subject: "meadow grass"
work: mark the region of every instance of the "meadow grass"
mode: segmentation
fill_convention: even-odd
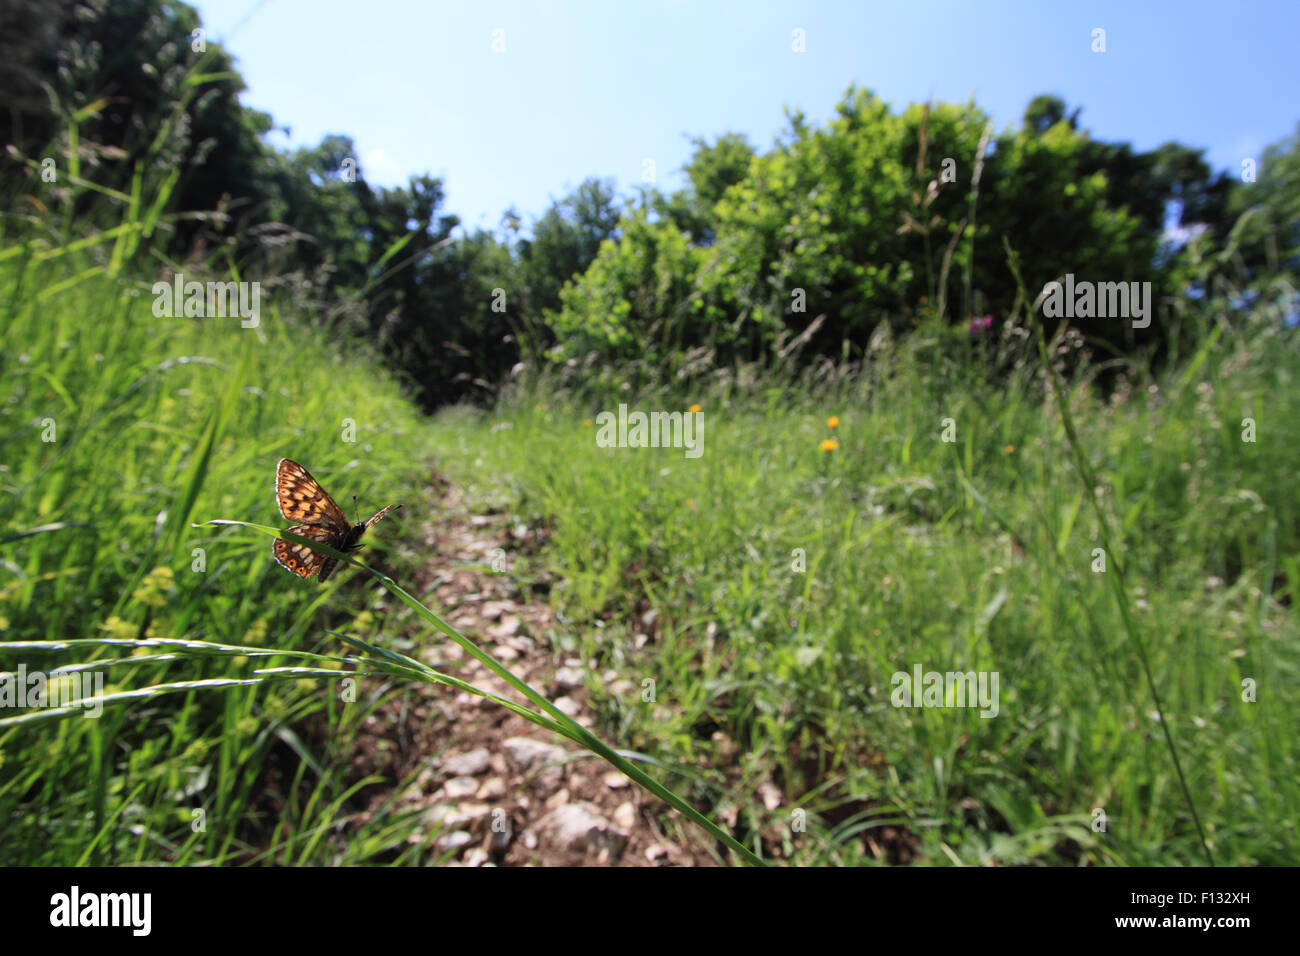
[[[155,319],[147,285],[94,265],[22,255],[0,261],[0,395],[0,623],[6,643],[101,638],[138,642],[131,657],[99,647],[112,691],[191,681],[248,681],[111,704],[103,715],[0,728],[0,863],[430,863],[422,820],[398,804],[405,781],[353,779],[347,758],[362,721],[391,687],[428,676],[396,664],[352,706],[342,706],[323,674],[344,647],[330,629],[382,646],[417,629],[419,611],[342,573],[324,587],[296,581],[273,563],[263,534],[195,524],[219,517],[278,525],[270,485],[278,457],[302,460],[344,505],[408,504],[365,539],[398,580],[421,559],[416,542],[430,461],[468,489],[473,500],[547,529],[544,549],[512,560],[521,584],[549,571],[561,624],[549,637],[559,656],[586,658],[605,741],[652,757],[657,777],[731,824],[741,839],[802,863],[1204,863],[1204,852],[1109,577],[1118,562],[1193,803],[1218,863],[1295,863],[1299,527],[1294,480],[1300,461],[1293,336],[1257,315],[1215,325],[1207,310],[1186,354],[1162,375],[1095,382],[1096,365],[1077,365],[1066,394],[1079,444],[1099,484],[1086,488],[1027,334],[1008,325],[998,346],[1015,371],[995,379],[990,354],[964,330],[923,326],[901,345],[879,340],[862,367],[716,376],[687,395],[670,388],[629,397],[645,411],[703,405],[704,455],[689,460],[680,449],[600,449],[586,420],[616,405],[544,380],[514,390],[490,411],[458,407],[422,420],[365,352],[318,340],[308,323],[272,305],[254,330],[233,319]],[[924,670],[999,672],[999,711],[891,707],[891,674]],[[355,819],[356,793],[373,784],[394,795],[382,811]],[[1096,571],[1100,531],[1090,494],[1109,517],[1115,553]],[[27,666],[49,669],[70,657],[22,653]],[[1068,338],[1050,344],[1063,363],[1079,345]],[[216,644],[265,650],[265,657],[210,650]],[[1257,421],[1257,442],[1242,442],[1242,418]],[[208,644],[203,657],[165,639]],[[4,670],[20,662],[0,644]]]
[[[403,494],[420,503],[431,446],[417,414],[363,354],[348,359],[272,304],[256,328],[242,328],[238,318],[155,318],[148,284],[27,256],[0,263],[0,319],[6,348],[0,366],[0,561],[0,624],[6,641],[180,638],[282,650],[341,648],[322,628],[326,620],[364,638],[394,630],[395,605],[340,578],[324,587],[292,579],[270,559],[269,541],[259,535],[191,524],[220,516],[279,523],[271,489],[276,461],[286,455],[304,461],[349,511],[353,492],[364,507]],[[70,719],[0,730],[0,862],[32,864],[172,862],[348,862],[413,856],[404,839],[418,823],[389,807],[342,841],[337,828],[356,781],[347,782],[347,742],[376,703],[374,693],[345,708],[316,679],[237,687],[220,694],[199,691],[107,708],[101,719]],[[143,647],[106,669],[109,692],[181,680],[251,676],[248,658],[169,660]],[[0,669],[45,669],[71,662],[67,654],[12,655],[0,644]],[[382,555],[400,537],[401,515],[365,542]],[[297,729],[310,721],[326,725],[326,748],[304,740]],[[386,556],[390,564],[410,566],[410,548]],[[345,441],[345,417],[355,423],[355,442]]]
[[[601,756],[751,862],[759,859],[672,792],[573,720],[384,574],[373,573],[396,603],[356,590],[296,581],[267,560],[266,543],[217,535],[232,525],[284,537],[278,529],[246,519],[274,512],[271,483],[277,458],[293,453],[333,487],[364,465],[370,490],[376,477],[424,498],[431,450],[412,409],[362,356],[347,362],[276,311],[249,330],[236,319],[158,319],[137,284],[118,280],[97,266],[61,278],[30,259],[9,266],[16,306],[4,326],[24,348],[3,371],[13,388],[6,442],[15,466],[4,465],[8,496],[0,541],[16,551],[3,592],[6,678],[32,671],[112,674],[90,720],[86,705],[32,709],[0,720],[0,813],[13,827],[4,842],[6,857],[20,863],[227,862],[331,863],[433,861],[424,849],[436,833],[418,811],[396,809],[411,780],[350,779],[348,755],[361,723],[384,694],[372,691],[366,707],[343,707],[331,695],[339,677],[351,675],[436,683],[483,693],[401,653],[357,636],[407,634],[419,619],[484,662],[539,711],[499,697],[496,702]],[[389,803],[350,828],[351,799],[371,785],[388,790]],[[324,715],[327,730],[305,741],[294,726]],[[362,656],[318,653],[342,639]],[[268,754],[278,741],[294,755],[273,765]],[[350,633],[322,629],[342,615]],[[32,653],[55,658],[28,666]],[[214,706],[207,691],[226,694]]]
[[[1005,328],[999,349],[1018,369],[1009,380],[985,380],[992,356],[964,330],[923,329],[899,348],[885,344],[854,374],[828,367],[793,380],[761,375],[644,396],[632,406],[647,411],[703,406],[704,455],[692,461],[679,449],[597,447],[594,418],[623,399],[594,400],[544,381],[521,389],[491,412],[451,409],[434,421],[449,473],[485,505],[511,508],[552,531],[540,562],[558,579],[552,595],[569,627],[566,649],[617,678],[592,681],[607,732],[686,775],[692,796],[806,863],[915,859],[929,863],[1181,864],[1226,863],[1295,863],[1298,629],[1293,603],[1300,577],[1296,474],[1300,464],[1300,405],[1294,335],[1260,315],[1215,323],[1206,304],[1191,352],[1153,380],[1141,375],[1096,385],[1097,365],[1067,362],[1083,343],[1071,335],[1051,343],[1055,362],[1076,370],[1065,394],[1080,450],[1096,484],[1083,483],[1027,329]],[[1000,711],[891,707],[891,674],[924,670],[999,672]],[[1189,792],[1207,836],[1203,847],[1112,584],[1122,562],[1131,624],[1145,650]],[[1101,571],[1099,514],[1107,517],[1113,549]],[[781,800],[763,805],[756,788],[774,780]],[[1242,441],[1245,417],[1257,422],[1256,442]],[[791,829],[803,809],[807,834]]]

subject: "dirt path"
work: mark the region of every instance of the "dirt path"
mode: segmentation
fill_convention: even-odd
[[[395,694],[368,720],[355,756],[356,770],[400,781],[415,772],[415,784],[399,797],[404,807],[425,807],[426,830],[420,837],[434,860],[463,865],[715,865],[703,837],[658,800],[599,759],[482,697],[431,685],[413,685],[406,694]],[[416,575],[417,594],[433,596],[433,608],[586,727],[594,725],[586,685],[613,677],[590,673],[583,660],[555,653],[547,637],[555,626],[549,606],[523,597],[509,575],[467,570],[464,565],[493,566],[493,558],[514,567],[513,553],[534,537],[510,526],[509,515],[470,515],[458,489],[435,477],[433,520],[422,543],[430,560]],[[416,652],[430,665],[502,696],[519,699],[509,686],[447,639]],[[372,796],[372,807],[391,794]]]

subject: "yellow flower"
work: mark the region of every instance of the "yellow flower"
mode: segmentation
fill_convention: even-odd
[[[834,439],[825,439],[820,444],[820,450],[824,452],[831,452],[837,450],[840,444]]]
[[[702,407],[698,404],[694,404],[689,407],[689,412],[693,414],[702,412]]]
[[[261,645],[265,639],[267,632],[267,621],[264,619],[257,619],[246,631],[243,638],[244,645]]]
[[[587,418],[582,421],[583,427],[592,427],[593,423],[592,419]]]
[[[200,763],[206,758],[211,746],[210,742],[205,739],[196,739],[189,744],[183,753],[181,759],[185,761]]]
[[[141,603],[157,607],[163,607],[166,603],[166,594],[172,589],[174,582],[174,573],[170,567],[162,566],[153,569],[145,576],[140,585],[133,593],[133,597]]]
[[[827,427],[833,429],[837,428],[839,424],[839,420],[837,416],[832,416],[827,419],[826,423]]]
[[[1015,446],[1009,444],[1004,447],[1004,454],[1012,454],[1015,450]]]
[[[116,616],[111,616],[104,624],[100,625],[100,629],[106,631],[113,637],[123,639],[131,639],[135,637],[138,631],[136,626]]]
[[[154,569],[147,575],[145,580],[162,587],[170,588],[174,581],[174,572],[169,566],[159,566]]]
[[[686,504],[689,509],[693,511],[697,511],[698,510],[694,501],[688,498],[686,501]]]

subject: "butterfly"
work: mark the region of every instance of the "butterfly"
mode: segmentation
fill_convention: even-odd
[[[284,519],[298,523],[286,530],[291,533],[328,545],[345,554],[359,549],[359,540],[366,530],[399,505],[385,507],[366,521],[350,524],[344,512],[304,467],[291,459],[283,458],[277,464],[275,487],[276,503]],[[280,565],[303,579],[319,574],[319,581],[324,584],[337,563],[335,558],[300,544],[278,538],[273,541],[273,556]]]

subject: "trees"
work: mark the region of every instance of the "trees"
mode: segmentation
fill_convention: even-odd
[[[839,355],[844,344],[861,351],[879,322],[905,327],[928,312],[964,325],[973,314],[1007,315],[1019,294],[1006,264],[1003,236],[1017,252],[1031,295],[1064,273],[1099,282],[1152,282],[1153,297],[1174,292],[1179,250],[1166,233],[1166,224],[1221,224],[1228,184],[1211,173],[1200,152],[1170,142],[1149,153],[1092,139],[1058,97],[1039,97],[1030,103],[1020,126],[993,136],[988,117],[972,103],[914,105],[898,114],[869,91],[850,87],[825,128],[813,128],[794,113],[784,139],[763,156],[752,155],[741,137],[722,137],[711,147],[700,140],[688,170],[693,188],[654,203],[662,221],[630,224],[617,245],[608,245],[569,295],[555,321],[562,359],[603,347],[614,358],[633,346],[641,353],[695,342],[715,347],[720,360],[764,358],[818,321],[810,352]],[[1081,331],[1118,350],[1159,342],[1170,331],[1156,323],[1143,330],[1113,319],[1079,319]],[[657,275],[657,322],[633,306],[650,273]],[[665,260],[680,263],[672,282],[661,275]],[[686,236],[694,250],[673,248],[673,234]],[[982,175],[977,202],[971,194],[977,168]],[[672,338],[645,342],[649,328]]]
[[[717,204],[730,187],[745,179],[756,152],[743,134],[729,133],[720,136],[710,145],[705,139],[696,137],[691,140],[696,150],[684,168],[691,186],[667,198],[656,196],[657,212],[662,216],[672,220],[677,228],[687,233],[696,245],[709,246],[715,238],[716,221],[714,211]]]
[[[1300,123],[1289,137],[1268,147],[1258,162],[1243,163],[1242,176],[1232,182],[1226,203],[1227,216],[1218,223],[1217,238],[1225,245],[1236,228],[1235,242],[1242,270],[1250,279],[1268,272],[1282,271],[1294,276],[1296,285],[1300,285]]]
[[[593,353],[612,361],[635,361],[657,366],[679,349],[698,344],[708,331],[693,314],[690,292],[698,259],[685,234],[671,221],[650,222],[648,205],[630,212],[620,223],[620,239],[606,243],[579,281],[567,284],[561,293],[562,309],[550,318],[562,348],[552,355],[557,358],[584,357]]]
[[[168,225],[170,253],[184,256],[199,242],[206,246],[238,231],[237,224],[257,204],[259,179],[268,153],[260,138],[270,127],[270,118],[238,103],[244,85],[227,52],[201,34],[199,17],[188,5],[170,0],[116,0],[112,3],[80,4],[56,2],[31,15],[37,30],[24,29],[4,40],[15,60],[21,94],[9,111],[2,133],[23,155],[53,157],[62,183],[83,166],[99,187],[128,193],[138,173],[145,193],[158,192],[166,182],[176,209],[208,212],[208,216],[173,219]],[[82,194],[73,212],[84,217],[101,198]],[[37,96],[36,90],[48,90],[53,96]]]
[[[1015,249],[1031,295],[1065,273],[1092,282],[1150,282],[1155,299],[1179,293],[1206,271],[1190,265],[1210,247],[1229,247],[1247,277],[1277,267],[1300,272],[1300,132],[1262,157],[1254,183],[1213,174],[1199,151],[1171,142],[1148,152],[1093,139],[1061,98],[1041,95],[1028,103],[1020,124],[997,133],[976,103],[912,105],[897,112],[869,91],[850,86],[830,122],[818,128],[794,111],[779,142],[762,155],[739,133],[694,139],[685,188],[667,197],[650,188],[626,208],[613,182],[589,178],[549,208],[520,240],[517,214],[503,235],[458,233],[459,219],[445,211],[442,181],[425,174],[391,190],[368,184],[351,138],[337,133],[310,147],[282,153],[264,142],[272,118],[239,104],[242,81],[221,45],[201,36],[195,11],[176,0],[124,0],[80,6],[13,4],[28,29],[0,37],[0,77],[14,89],[0,127],[28,163],[6,205],[19,231],[34,208],[50,207],[83,230],[105,201],[120,220],[131,194],[171,197],[153,240],[162,258],[275,279],[318,297],[331,329],[364,335],[401,371],[426,406],[488,392],[523,355],[639,362],[667,374],[692,351],[720,362],[776,359],[796,337],[807,355],[860,354],[881,322],[902,331],[926,315],[964,326],[975,315],[1008,316],[1018,301],[1002,239]],[[1076,319],[1076,327],[1120,352],[1158,345],[1172,332],[1165,322],[1136,330],[1126,321]],[[63,177],[53,186],[37,181],[32,161],[55,157]],[[74,168],[99,189],[67,186]]]
[[[527,309],[538,318],[559,307],[562,287],[580,275],[596,257],[603,243],[616,237],[621,213],[618,203],[615,183],[588,177],[567,197],[554,202],[534,226],[532,238],[521,240],[518,245],[520,272]]]

